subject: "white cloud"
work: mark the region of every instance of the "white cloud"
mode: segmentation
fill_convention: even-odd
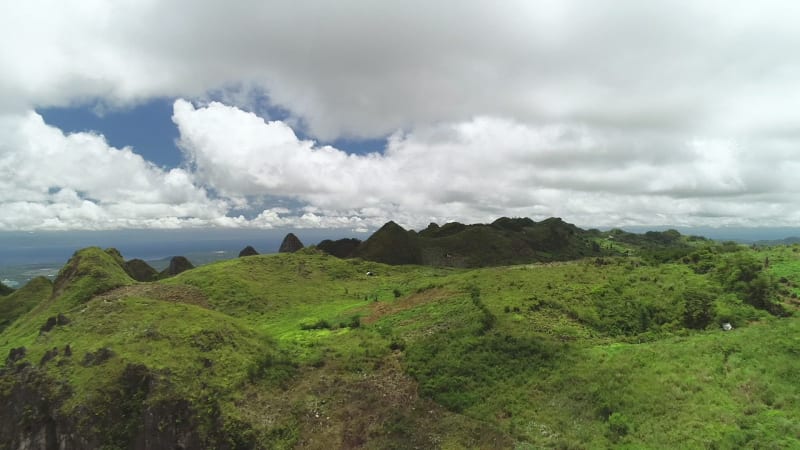
[[[5,211],[0,228],[50,228],[178,226],[340,226],[364,229],[389,218],[414,226],[433,220],[490,220],[499,215],[559,216],[583,224],[792,225],[796,223],[800,137],[796,119],[800,98],[800,60],[792,57],[800,43],[796,22],[800,7],[796,2],[652,1],[417,1],[237,1],[86,0],[78,3],[49,0],[27,0],[0,4],[0,201]],[[108,107],[133,104],[156,97],[189,98],[175,104],[175,119],[189,166],[167,172],[151,166],[130,149],[111,149],[100,137],[85,133],[65,136],[28,111],[38,107],[99,102]],[[296,138],[301,126],[303,134],[323,139],[391,136],[383,153],[357,156]],[[273,107],[286,108],[290,118],[269,123],[234,106],[259,110],[254,95],[267,95]],[[233,211],[266,202],[264,198],[292,199],[291,212],[267,203],[256,218],[239,217]],[[200,102],[214,94],[230,105]]]
[[[758,155],[748,154],[743,144],[711,139],[680,140],[673,136],[649,132],[623,134],[580,126],[554,125],[535,127],[504,119],[482,117],[466,122],[429,127],[412,132],[394,134],[383,154],[354,155],[298,139],[287,125],[278,121],[267,122],[251,113],[217,103],[198,108],[179,99],[173,118],[181,133],[181,145],[203,183],[228,196],[279,195],[315,206],[300,217],[286,218],[286,210],[266,210],[252,223],[306,227],[346,227],[373,226],[391,218],[416,228],[436,220],[486,221],[501,215],[538,216],[559,215],[582,224],[595,225],[676,223],[700,225],[758,225],[763,219],[773,223],[792,223],[786,210],[796,203],[791,197],[753,196],[761,192],[772,194],[799,192],[800,184],[781,169],[786,177],[775,181],[773,167],[782,167],[782,148],[760,147]]]
[[[653,127],[687,131],[701,127],[737,134],[766,129],[794,127],[791,113],[800,99],[800,63],[791,57],[800,42],[795,19],[800,8],[794,1],[764,1],[752,4],[715,1],[508,1],[499,4],[476,1],[433,2],[289,1],[174,1],[88,0],[75,4],[52,0],[30,0],[0,5],[0,59],[4,104],[31,106],[64,104],[96,97],[112,104],[138,101],[156,96],[203,96],[207,91],[233,86],[261,89],[309,126],[313,134],[328,139],[339,135],[377,136],[439,122],[462,122],[478,115],[509,117],[524,123],[585,122],[628,128]]]
[[[78,133],[65,135],[59,130],[44,123],[38,114],[31,112],[25,115],[0,115],[0,203],[3,213],[0,217],[0,229],[88,229],[174,227],[178,225],[197,225],[224,216],[228,209],[225,201],[209,199],[205,191],[194,185],[190,174],[181,169],[163,170],[146,161],[129,148],[117,149],[109,146],[103,137],[90,133]]]

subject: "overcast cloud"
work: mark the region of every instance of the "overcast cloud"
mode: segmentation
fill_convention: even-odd
[[[501,216],[560,217],[585,226],[648,225],[796,226],[800,217],[800,123],[800,59],[794,55],[800,46],[800,6],[796,2],[666,1],[373,2],[217,1],[29,1],[0,4],[0,208],[0,229],[214,226],[271,227],[281,226],[371,228],[391,219],[416,228],[432,221],[486,221]],[[99,103],[107,108],[128,107],[156,97],[176,98],[173,120],[178,128],[186,166],[168,171],[146,162],[136,148],[114,149],[93,132],[67,135],[43,123],[35,108]],[[381,152],[360,156],[316,143],[341,138],[373,138],[390,136]],[[257,105],[263,96],[289,116],[274,122]]]

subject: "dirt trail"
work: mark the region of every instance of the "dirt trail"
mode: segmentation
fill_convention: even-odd
[[[126,297],[139,296],[164,301],[189,304],[209,308],[207,297],[200,289],[186,285],[166,285],[150,283],[144,283],[117,288],[97,296],[96,298],[105,301],[115,301]]]

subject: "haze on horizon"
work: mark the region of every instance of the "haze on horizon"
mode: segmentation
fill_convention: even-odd
[[[33,0],[0,4],[0,230],[95,230],[167,228],[331,228],[366,231],[391,220],[418,229],[430,222],[489,222],[500,216],[542,218],[556,216],[581,226],[794,227],[800,220],[800,130],[797,113],[800,104],[799,5],[795,2],[654,1],[362,2],[81,1],[71,2]],[[125,116],[125,128],[167,140],[168,145],[111,142],[89,123],[68,131],[47,123],[45,111],[55,108],[72,115]],[[154,102],[169,102],[173,111],[155,128],[146,116]],[[173,154],[177,165],[161,164]]]

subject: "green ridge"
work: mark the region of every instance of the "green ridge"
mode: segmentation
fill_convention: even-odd
[[[29,312],[3,314],[11,323],[0,335],[0,351],[9,356],[0,372],[0,400],[10,407],[1,413],[0,448],[19,446],[18,435],[3,430],[37,430],[51,421],[74,434],[59,438],[81,448],[127,448],[145,438],[173,448],[178,434],[189,447],[220,448],[551,448],[792,448],[799,445],[800,406],[794,385],[800,372],[797,310],[800,273],[800,245],[754,249],[663,232],[631,236],[618,232],[580,231],[556,219],[537,223],[521,219],[502,219],[485,226],[433,225],[416,235],[391,224],[382,234],[417,243],[487,233],[486,226],[508,238],[523,229],[549,242],[549,262],[468,269],[414,265],[392,265],[360,259],[339,259],[311,248],[292,253],[250,256],[201,266],[157,282],[136,282],[127,275],[119,252],[90,248],[77,252],[53,283],[32,282],[0,301],[25,299]],[[573,249],[590,249],[593,255],[577,259]],[[378,234],[374,243],[397,243]],[[733,331],[722,331],[722,323],[732,323]]]

